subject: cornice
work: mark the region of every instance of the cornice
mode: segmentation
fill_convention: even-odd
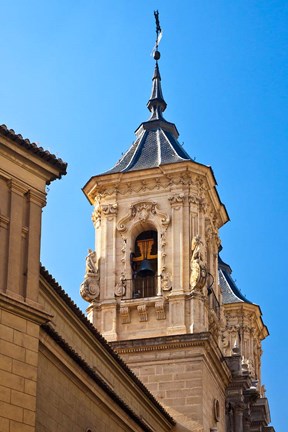
[[[24,139],[21,134],[16,134],[13,129],[8,129],[6,125],[0,125],[0,135],[7,138],[16,144],[21,148],[26,150],[40,158],[46,162],[60,170],[62,175],[66,173],[67,164],[62,159],[58,158],[53,154],[32,142],[28,139]]]
[[[227,313],[232,311],[236,313],[237,312],[238,312],[242,315],[247,311],[254,314],[258,327],[259,332],[261,336],[261,340],[265,339],[268,335],[269,337],[269,332],[267,327],[264,323],[262,317],[262,313],[260,308],[257,304],[242,302],[239,302],[235,303],[228,303],[223,305],[224,307],[224,313]]]
[[[0,306],[2,309],[26,319],[32,322],[36,323],[40,325],[48,322],[51,320],[52,316],[44,311],[40,309],[40,304],[39,309],[27,303],[21,301],[3,293],[0,293]]]
[[[145,352],[159,350],[159,351],[175,349],[175,350],[196,346],[203,346],[203,347],[207,344],[211,337],[209,332],[202,332],[204,333],[193,334],[177,335],[156,337],[152,338],[146,338],[140,339],[111,342],[110,343],[113,348],[117,350],[117,353],[122,354]]]

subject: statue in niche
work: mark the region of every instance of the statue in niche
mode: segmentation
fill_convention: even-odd
[[[199,235],[197,235],[192,239],[192,243],[191,250],[192,254],[190,264],[190,283],[191,291],[196,291],[201,292],[205,284],[207,277],[207,273],[206,266],[204,261],[204,257],[203,244]]]
[[[80,293],[83,299],[90,302],[98,297],[100,292],[99,284],[100,278],[99,272],[97,264],[97,257],[96,252],[89,249],[88,254],[86,258],[86,266],[84,280],[80,287]]]

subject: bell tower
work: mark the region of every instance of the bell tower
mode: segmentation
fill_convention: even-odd
[[[219,229],[230,219],[216,189],[216,182],[212,169],[191,159],[178,140],[179,133],[175,125],[163,118],[167,105],[163,95],[159,67],[160,53],[158,49],[161,33],[158,12],[155,12],[156,26],[155,62],[151,95],[147,104],[151,116],[137,128],[135,142],[111,169],[90,179],[82,189],[93,207],[92,217],[96,236],[95,250],[89,250],[86,260],[86,272],[80,290],[82,297],[89,302],[87,313],[89,319],[176,420],[180,431],[249,432],[243,426],[251,414],[250,403],[260,395],[255,385],[260,367],[261,341],[267,334],[258,306],[250,304],[237,293],[229,272],[219,257],[220,244]],[[259,403],[258,412],[268,413],[265,403]],[[267,424],[267,416],[263,414],[263,424]],[[244,336],[239,349],[240,333]],[[259,347],[257,353],[253,353],[253,346]],[[245,362],[245,372],[241,362]]]
[[[82,190],[94,207],[93,218],[96,234],[96,249],[87,256],[86,276],[81,288],[81,294],[89,303],[88,317],[109,341],[178,334],[191,334],[209,330],[209,321],[218,326],[220,294],[217,284],[217,256],[220,243],[217,231],[229,218],[216,190],[216,182],[211,168],[193,161],[178,142],[178,132],[176,126],[164,119],[163,114],[167,105],[163,96],[158,62],[161,54],[156,50],[154,54],[156,60],[152,83],[152,92],[147,105],[151,114],[149,120],[141,124],[136,131],[136,140],[115,166],[103,174],[91,178]]]
[[[224,431],[224,416],[219,420],[215,412],[215,404],[220,405],[224,413],[225,386],[228,382],[229,372],[228,367],[220,361],[221,353],[216,342],[219,337],[221,292],[217,282],[219,240],[218,229],[229,220],[226,210],[219,197],[212,169],[191,159],[178,141],[179,134],[174,123],[168,122],[163,115],[167,105],[162,93],[158,45],[159,27],[154,55],[155,62],[151,95],[147,105],[151,116],[137,128],[135,141],[113,168],[103,174],[92,177],[82,189],[94,208],[92,219],[95,227],[96,241],[95,251],[90,251],[86,259],[86,271],[80,294],[90,303],[87,309],[88,318],[123,357],[152,392],[157,386],[157,380],[161,380],[163,391],[156,391],[156,395],[187,427],[193,423],[207,427],[220,422],[220,430]],[[210,383],[209,392],[204,399],[205,379]],[[179,382],[186,388],[180,399],[178,389]]]

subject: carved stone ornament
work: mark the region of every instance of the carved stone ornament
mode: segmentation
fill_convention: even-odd
[[[164,227],[168,226],[170,222],[170,217],[165,213],[160,211],[156,202],[140,202],[130,206],[130,212],[120,220],[117,226],[118,231],[122,232],[126,232],[128,229],[128,225],[133,221],[137,220],[141,222],[145,222],[149,219],[150,220],[156,219],[158,223]]]
[[[94,210],[92,214],[92,221],[96,229],[100,227],[101,223],[101,212],[100,201],[98,198],[95,203]]]
[[[113,204],[102,205],[101,209],[104,215],[108,216],[112,215],[116,215],[118,210],[118,206],[117,203],[113,203]]]
[[[124,275],[122,274],[120,278],[120,282],[116,284],[114,294],[115,292],[115,296],[119,297],[123,297],[125,295],[126,289],[126,280]]]
[[[207,273],[206,266],[204,262],[203,243],[198,235],[193,238],[192,243],[191,252],[192,250],[191,263],[190,261],[191,266],[190,271],[190,286],[192,291],[196,291],[201,292],[206,282],[207,277]]]
[[[172,289],[172,285],[170,273],[167,272],[166,267],[164,267],[162,268],[161,279],[161,285],[162,291],[169,291]]]
[[[175,206],[176,204],[176,206],[180,204],[183,204],[184,203],[184,199],[185,197],[183,193],[182,193],[169,197],[169,199],[171,206]]]
[[[96,252],[90,249],[86,258],[86,269],[85,273],[84,280],[80,287],[80,293],[83,299],[90,302],[97,298],[100,293],[100,289],[99,284],[100,278],[99,271],[97,267],[97,261]]]
[[[148,319],[147,307],[146,304],[142,304],[137,306],[137,310],[139,315],[139,319],[141,323],[142,322],[149,320]]]
[[[131,320],[130,315],[130,311],[128,306],[121,306],[120,309],[120,314],[121,320],[123,324],[128,323],[130,323]]]
[[[165,303],[163,299],[161,299],[156,302],[155,301],[155,305],[156,319],[159,320],[164,320],[166,318],[165,309]]]

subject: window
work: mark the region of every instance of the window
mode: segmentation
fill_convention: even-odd
[[[156,295],[157,279],[157,253],[158,249],[157,238],[157,231],[150,230],[140,233],[136,238],[134,246],[134,253],[131,254],[132,282],[132,297],[135,298],[151,297]]]

